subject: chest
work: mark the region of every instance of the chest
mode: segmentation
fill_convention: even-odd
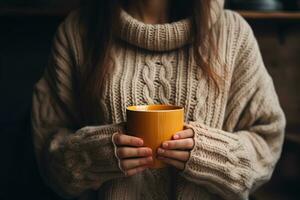
[[[101,101],[101,105],[104,110],[106,122],[117,122],[126,121],[126,107],[132,105],[159,104],[169,104],[183,106],[185,109],[185,121],[194,120],[200,120],[205,121],[208,113],[220,112],[215,109],[220,109],[215,106],[220,100],[217,96],[214,85],[204,74],[200,67],[195,64],[192,48],[188,46],[180,50],[160,53],[161,52],[150,52],[133,47],[118,48],[116,45],[111,54],[112,65],[104,81],[104,88],[101,92],[102,96]]]

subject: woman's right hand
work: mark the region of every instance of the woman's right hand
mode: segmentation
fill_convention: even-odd
[[[143,171],[149,167],[153,162],[152,153],[152,149],[147,147],[144,147],[144,141],[140,138],[120,133],[116,133],[113,138],[113,141],[117,147],[116,153],[118,157],[120,160],[120,166],[124,172],[126,176],[131,176]]]

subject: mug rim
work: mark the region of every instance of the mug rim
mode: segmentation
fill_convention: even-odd
[[[179,111],[184,109],[184,107],[176,105],[162,104],[149,104],[145,105],[136,105],[128,106],[126,109],[126,110],[136,112],[172,112]],[[166,107],[172,107],[171,109],[155,110],[149,110],[141,109],[142,110],[135,109],[139,107],[142,108],[149,107],[147,106],[151,106]]]

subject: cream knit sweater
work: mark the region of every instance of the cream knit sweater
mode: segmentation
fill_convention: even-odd
[[[36,84],[33,99],[32,124],[36,154],[41,173],[48,185],[61,195],[67,197],[77,197],[81,199],[131,200],[198,199],[247,199],[250,192],[262,184],[269,180],[280,155],[284,136],[285,118],[279,103],[272,80],[265,67],[255,38],[250,27],[244,19],[235,12],[222,9],[223,3],[214,1],[212,30],[218,40],[218,50],[222,61],[226,63],[226,67],[212,63],[222,78],[219,97],[213,83],[205,77],[199,67],[195,65],[190,37],[191,24],[189,19],[162,25],[149,25],[138,21],[123,10],[121,16],[121,28],[115,36],[113,47],[111,58],[113,62],[113,71],[105,77],[105,86],[102,91],[101,105],[103,120],[96,126],[80,127],[72,120],[78,113],[76,106],[77,98],[73,92],[74,69],[82,66],[82,50],[77,25],[78,13],[74,12],[61,24],[55,37],[49,64],[42,79]],[[114,153],[115,148],[111,139],[113,133],[124,128],[126,106],[143,104],[171,104],[183,106],[185,110],[185,124],[194,130],[195,145],[184,170],[171,173],[172,169],[148,170],[131,177],[125,177],[118,166],[118,159]],[[98,191],[92,191],[91,186],[95,180],[100,180],[102,184]]]

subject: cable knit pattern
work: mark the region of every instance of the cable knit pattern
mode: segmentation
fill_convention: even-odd
[[[171,84],[170,84],[173,71],[172,62],[171,64],[172,57],[171,59],[165,56],[162,56],[161,68],[160,68],[158,72],[161,85],[159,88],[159,97],[162,101],[163,104],[169,104],[169,100],[171,95]]]
[[[44,75],[34,88],[32,120],[34,144],[40,171],[46,183],[62,196],[94,200],[103,199],[107,200],[124,199],[130,200],[199,199],[247,199],[249,194],[269,179],[280,156],[283,140],[285,124],[285,118],[279,103],[272,80],[265,67],[253,32],[245,20],[235,12],[222,9],[223,0],[214,0],[213,4],[211,29],[218,43],[218,53],[223,64],[213,61],[211,65],[221,77],[219,96],[212,80],[208,79],[194,60],[190,18],[168,24],[150,25],[136,20],[122,9],[119,29],[115,32],[111,54],[111,71],[105,76],[99,105],[103,111],[103,122],[94,126],[79,127],[78,104],[73,89],[74,85],[72,76],[77,72],[76,68],[82,66],[82,51],[78,29],[78,11],[71,14],[59,27],[55,37],[49,63]],[[142,105],[151,103],[179,105],[185,107],[185,127],[194,130],[195,145],[183,171],[174,171],[169,168],[150,169],[131,177],[125,177],[120,167],[112,137],[118,131],[124,129],[126,120],[126,107],[130,105]],[[90,190],[97,179],[101,183],[98,192]]]
[[[146,104],[154,104],[155,87],[154,87],[155,69],[155,64],[151,57],[150,56],[146,56],[145,60],[146,64],[144,67],[142,75],[143,79],[145,83],[143,91],[144,96]]]
[[[203,72],[199,69],[201,68],[197,68],[196,79],[196,86],[195,97],[197,97],[203,95],[202,98],[197,101],[193,114],[193,120],[198,121],[204,120],[199,117],[206,115],[205,114],[205,102],[207,98],[207,93],[202,94],[202,91],[206,91],[208,90],[208,86],[207,81],[203,75]],[[195,100],[197,100],[196,98]]]

